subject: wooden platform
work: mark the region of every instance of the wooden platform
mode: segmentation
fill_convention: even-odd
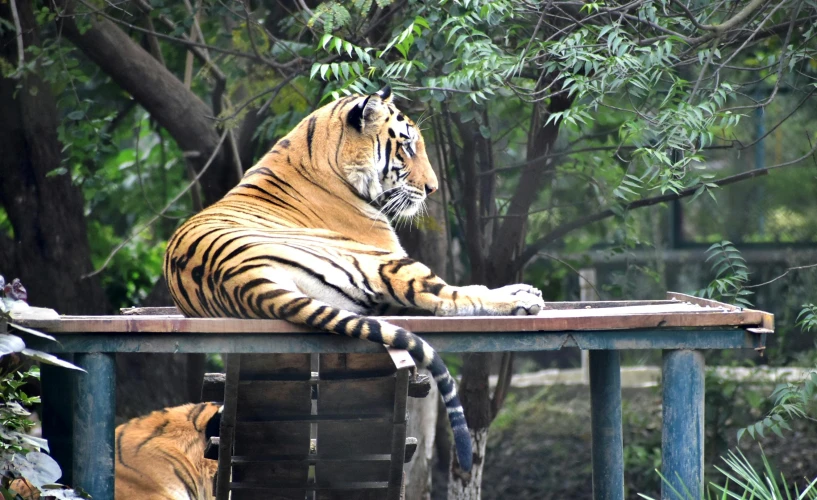
[[[390,317],[385,319],[421,335],[439,352],[495,352],[555,350],[570,346],[590,350],[590,386],[592,409],[592,454],[594,499],[624,499],[619,350],[663,349],[663,407],[662,470],[673,488],[703,486],[704,349],[763,349],[774,328],[773,315],[670,292],[666,300],[649,301],[546,303],[548,308],[535,317]],[[237,355],[263,355],[326,356],[383,354],[383,346],[357,339],[313,331],[276,320],[200,319],[183,318],[174,308],[149,311],[160,316],[60,316],[52,311],[34,310],[16,317],[14,321],[52,333],[59,343],[36,338],[25,339],[30,347],[54,353],[72,353],[76,364],[89,370],[87,375],[42,370],[43,387],[74,386],[72,391],[53,391],[43,399],[44,413],[73,419],[73,436],[45,436],[50,440],[73,443],[72,450],[61,450],[62,456],[73,456],[74,484],[91,493],[96,500],[113,500],[114,353],[220,353],[230,359]],[[326,492],[321,481],[332,478],[332,472],[322,476],[317,469],[318,457],[330,462],[336,452],[353,444],[339,440],[334,445],[306,450],[304,441],[288,453],[273,452],[276,456],[316,465],[311,485],[308,471],[305,491]],[[297,422],[330,426],[347,410],[327,399],[326,412]],[[364,429],[372,425],[371,417],[399,419],[401,412],[371,403],[380,410],[359,415]],[[367,458],[386,455],[383,449],[367,449],[366,435],[349,431]],[[361,481],[370,486],[382,480],[360,474]],[[296,496],[302,491],[304,467],[300,468]],[[306,405],[307,398],[301,393],[290,400]],[[352,468],[343,473],[343,477],[359,476]],[[242,422],[252,425],[251,412]],[[249,455],[236,451],[238,458]]]
[[[730,327],[769,326],[772,316],[765,312],[739,308],[672,292],[667,300],[642,301],[574,302],[546,302],[547,308],[535,316],[511,317],[382,317],[387,321],[416,333],[497,332],[546,332],[643,329],[656,328]],[[122,316],[86,316],[24,315],[19,318],[27,326],[44,329],[54,333],[177,333],[259,333],[268,334],[301,333],[315,331],[280,320],[249,320],[226,318],[185,318],[174,308],[138,308],[124,311]]]

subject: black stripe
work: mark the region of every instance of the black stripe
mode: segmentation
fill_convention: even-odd
[[[326,329],[327,325],[339,315],[341,311],[340,309],[332,309],[329,314],[318,323],[314,327],[321,329]]]
[[[320,282],[325,286],[333,289],[349,301],[362,308],[365,308],[366,304],[360,300],[350,295],[344,290],[338,286],[328,282],[325,276],[302,264],[291,260],[273,256],[255,256],[255,257],[245,260],[244,264],[260,261],[270,261],[290,266],[298,269]],[[239,268],[235,274],[239,274],[243,268]],[[250,269],[259,266],[249,266]],[[244,268],[249,267],[245,265]]]
[[[126,467],[130,469],[138,472],[137,469],[131,466],[124,462],[123,456],[123,452],[122,439],[130,424],[128,421],[121,430],[116,438],[116,442],[117,456],[119,463]]]
[[[279,311],[279,316],[284,319],[288,319],[291,317],[296,315],[312,301],[312,299],[308,297],[300,297],[293,300],[282,307]]]
[[[307,138],[307,142],[309,157],[311,161],[312,158],[312,146],[314,135],[317,118],[313,115],[309,120],[308,125]]]
[[[165,420],[162,424],[155,428],[151,435],[141,442],[136,448],[135,452],[138,453],[138,451],[150,441],[164,434],[165,428],[170,424],[170,420]]]
[[[196,425],[196,420],[203,411],[206,405],[202,403],[193,407],[189,413],[188,411],[187,419],[192,423],[195,430],[200,431]]]
[[[412,278],[407,285],[407,289],[405,293],[405,297],[412,305],[416,306],[414,285],[417,279]]]
[[[383,171],[383,175],[387,175],[391,159],[392,141],[387,139],[385,149],[385,165]]]
[[[385,285],[391,297],[397,302],[401,305],[406,306],[407,304],[398,298],[391,283],[389,278],[385,275],[385,268],[390,264],[385,263],[380,265],[378,271],[382,281]]]
[[[314,326],[314,323],[320,315],[324,313],[330,306],[323,305],[316,309],[305,321],[306,324],[310,326]]]

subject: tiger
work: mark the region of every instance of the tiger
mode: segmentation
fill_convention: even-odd
[[[222,405],[217,403],[206,402],[197,404],[188,404],[156,411],[121,424],[115,430],[115,500],[214,500],[213,482],[217,469],[217,461],[205,457],[205,447],[210,437],[218,435],[221,419]]]
[[[388,86],[373,94],[346,96],[315,110],[272,147],[221,200],[204,209],[179,227],[168,242],[163,269],[173,300],[184,315],[191,317],[277,318],[314,329],[367,340],[408,351],[419,366],[429,370],[438,386],[452,427],[458,467],[468,473],[472,465],[472,440],[453,379],[438,353],[423,339],[376,316],[417,312],[439,316],[505,315],[536,315],[544,306],[541,291],[523,283],[492,289],[480,285],[450,286],[423,264],[407,257],[390,221],[415,216],[439,186],[418,127],[393,104],[392,91]]]

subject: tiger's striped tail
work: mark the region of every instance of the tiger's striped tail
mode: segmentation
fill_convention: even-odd
[[[461,403],[457,393],[456,384],[438,353],[424,340],[411,332],[381,320],[356,314],[342,309],[337,308],[295,292],[289,292],[277,298],[284,303],[274,310],[276,316],[285,320],[338,334],[364,339],[408,351],[417,364],[421,367],[429,369],[438,387],[446,408],[452,429],[459,466],[462,470],[468,472],[472,466],[472,443]]]

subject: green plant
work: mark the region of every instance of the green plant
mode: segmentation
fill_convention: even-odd
[[[757,436],[764,437],[765,431],[771,431],[782,438],[782,430],[791,430],[788,420],[797,419],[805,419],[817,422],[812,404],[817,393],[817,370],[813,370],[807,373],[799,382],[780,384],[776,386],[770,397],[774,402],[773,407],[763,419],[744,428],[739,429],[737,435],[739,441],[744,434],[748,432],[753,439]],[[797,317],[797,325],[803,328],[805,332],[810,332],[817,328],[817,307],[813,304],[805,304]]]
[[[698,296],[727,302],[744,307],[751,307],[751,302],[747,299],[753,293],[745,288],[749,280],[749,272],[744,259],[739,252],[729,240],[714,244],[707,249],[707,262],[711,261],[712,270],[716,273],[715,279],[705,288],[696,292]]]
[[[763,464],[763,469],[759,472],[739,449],[736,453],[730,450],[723,459],[726,464],[728,470],[717,466],[715,468],[726,479],[723,485],[710,482],[703,498],[709,500],[716,499],[725,500],[729,499],[748,500],[752,499],[763,500],[817,500],[817,478],[813,479],[801,492],[798,485],[789,483],[781,472],[778,478],[761,448],[760,454]],[[690,488],[682,484],[681,491],[674,487],[666,477],[656,470],[666,488],[671,492],[673,498],[680,500],[701,500],[690,493]],[[651,497],[639,493],[640,497],[650,500],[655,500]]]
[[[0,494],[7,500],[19,498],[15,489],[24,484],[39,491],[43,498],[65,499],[86,497],[81,493],[55,484],[62,474],[60,467],[48,454],[48,441],[28,434],[34,425],[30,418],[30,406],[40,402],[39,396],[29,396],[25,391],[25,385],[39,379],[39,367],[25,362],[29,359],[77,370],[82,369],[50,354],[27,348],[22,338],[6,332],[8,326],[27,334],[54,340],[54,338],[41,332],[16,324],[13,317],[29,309],[26,291],[18,278],[6,285],[4,278],[0,275]]]

